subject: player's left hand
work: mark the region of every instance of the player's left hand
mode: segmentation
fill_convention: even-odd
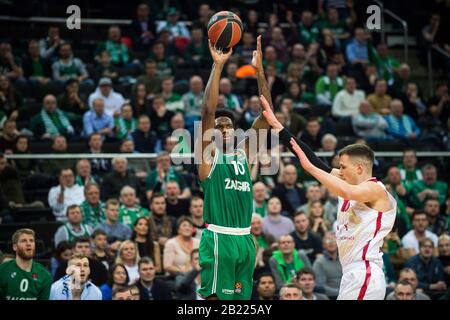
[[[260,34],[257,38],[257,46],[256,50],[253,51],[252,65],[259,71],[259,70],[263,70],[262,59],[262,53],[261,40],[261,36]]]
[[[293,149],[301,163],[302,167],[307,171],[309,171],[313,166],[311,162],[308,159],[303,151],[297,143],[294,138],[291,138],[290,142]]]

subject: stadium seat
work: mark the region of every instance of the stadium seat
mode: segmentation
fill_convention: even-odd
[[[59,227],[60,227],[62,223],[54,221],[55,222],[33,222],[29,224],[29,227],[34,230],[36,234],[36,238],[42,240],[47,248],[53,248],[54,240],[54,235]]]
[[[12,211],[12,215],[15,222],[24,222],[28,223],[42,221],[55,221],[55,218],[51,209],[52,208],[45,208],[41,209],[33,208],[16,208],[16,209]]]

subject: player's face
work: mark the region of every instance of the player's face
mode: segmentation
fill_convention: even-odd
[[[35,239],[33,235],[26,234],[22,234],[19,238],[17,244],[13,244],[13,249],[20,258],[24,260],[30,260],[34,257],[35,253]]]
[[[125,206],[129,207],[133,207],[137,202],[137,200],[134,192],[129,191],[122,193],[122,201],[125,205]]]
[[[399,284],[396,288],[395,291],[395,299],[398,300],[415,300],[415,295],[411,286]]]
[[[137,235],[144,236],[146,236],[148,233],[148,223],[146,219],[139,219],[137,223],[134,228],[135,231]]]
[[[313,292],[315,285],[315,281],[312,275],[310,274],[304,274],[300,277],[299,284],[299,285],[301,289],[304,293],[309,294]]]
[[[297,288],[285,288],[283,294],[280,298],[282,300],[301,300],[302,296],[301,291]]]
[[[358,182],[358,173],[361,174],[362,170],[361,165],[357,165],[348,155],[345,154],[339,157],[339,174],[341,179],[349,183],[350,184],[357,184]]]
[[[77,207],[72,209],[71,209],[68,214],[68,221],[73,224],[77,224],[81,223],[82,219],[82,216],[81,209]]]
[[[154,265],[151,263],[143,263],[140,268],[139,273],[141,279],[146,282],[152,282],[154,279],[156,274]]]
[[[119,266],[114,270],[113,274],[113,278],[114,284],[123,285],[125,286],[127,277],[126,276],[126,271],[123,267]]]
[[[77,259],[74,261],[72,261],[72,264],[78,268],[79,268],[80,272],[80,280],[81,284],[82,284],[86,283],[89,278],[90,273],[89,260],[86,258],[82,258],[84,259]]]
[[[274,294],[276,289],[275,282],[274,282],[272,277],[266,276],[268,277],[261,277],[258,287],[258,292],[261,297],[265,298],[269,298],[273,297]]]
[[[219,131],[221,136],[223,140],[223,144],[227,146],[233,144],[234,140],[234,127],[231,119],[227,117],[218,117],[215,121],[215,129]]]

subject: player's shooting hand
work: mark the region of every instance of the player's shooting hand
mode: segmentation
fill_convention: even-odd
[[[209,47],[211,54],[212,57],[215,63],[221,66],[222,66],[225,64],[232,54],[233,51],[231,47],[227,53],[225,53],[218,49],[213,46],[210,40],[208,40]]]
[[[272,108],[271,108],[269,103],[262,94],[260,97],[261,104],[263,108],[264,109],[262,113],[265,118],[267,122],[272,128],[282,130],[283,128],[282,124],[280,123],[273,112]]]
[[[311,162],[308,159],[303,151],[297,143],[294,138],[291,138],[291,145],[293,149],[301,163],[302,167],[307,171],[308,171],[313,168],[313,166]]]
[[[261,35],[260,34],[257,38],[257,46],[256,50],[253,51],[252,65],[259,71],[259,70],[263,70],[262,59],[261,37]]]

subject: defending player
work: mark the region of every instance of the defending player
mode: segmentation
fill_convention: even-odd
[[[218,101],[220,76],[224,65],[231,55],[232,49],[227,53],[219,52],[210,45],[210,51],[214,61],[210,77],[206,87],[202,115],[202,127],[201,138],[197,140],[196,157],[200,161],[199,170],[199,177],[204,193],[204,220],[209,225],[203,233],[199,249],[199,258],[201,269],[201,287],[198,292],[202,296],[209,299],[250,299],[253,282],[252,277],[254,272],[256,252],[250,229],[252,211],[252,181],[250,175],[249,158],[255,155],[250,153],[248,140],[244,140],[241,145],[235,146],[234,133],[234,121],[232,113],[222,109],[216,112]],[[258,85],[260,92],[270,100],[270,96],[262,65],[261,38],[257,39],[257,49],[254,53],[254,65],[257,70]],[[264,118],[260,116],[255,121],[252,128],[258,130],[262,128],[270,128]],[[212,141],[211,137],[204,136],[206,132],[212,129],[221,134],[219,138]]]
[[[275,117],[269,105],[264,97],[260,97],[264,109],[263,113],[270,125],[279,132],[280,138],[298,157],[303,168],[325,186],[330,192],[339,196],[337,220],[337,231],[336,235],[340,261],[343,268],[343,272],[338,299],[343,300],[384,300],[386,289],[381,248],[385,237],[393,227],[396,215],[396,201],[387,191],[384,185],[372,176],[374,157],[373,151],[365,145],[355,144],[343,148],[339,153],[339,169],[332,169],[322,162],[306,144],[295,139],[281,124]]]

